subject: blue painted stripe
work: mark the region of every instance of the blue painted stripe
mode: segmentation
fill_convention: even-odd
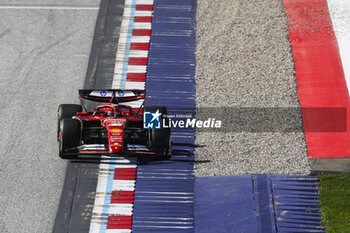
[[[134,19],[136,7],[136,0],[133,0],[132,3],[131,11],[130,16],[130,21],[129,21],[127,37],[125,51],[123,67],[121,80],[120,83],[120,89],[125,89],[125,85],[127,77],[128,62],[129,58],[131,41],[133,28],[134,23]]]
[[[318,196],[317,181],[316,177],[306,176],[270,175],[239,175],[235,176],[228,176],[196,178],[195,185],[195,233],[218,232],[224,233],[233,232],[256,232],[260,233],[283,232],[326,232],[321,222],[320,206]]]
[[[195,71],[195,22],[196,0],[156,0],[154,4],[154,12],[152,22],[152,30],[146,80],[146,106],[166,106],[170,115],[184,112],[195,113],[195,81],[194,77]],[[143,232],[194,232],[194,224],[193,206],[194,200],[194,178],[193,174],[194,146],[194,129],[186,130],[172,130],[173,156],[170,161],[154,162],[144,165],[139,165],[136,182],[133,221],[132,229],[134,233]]]
[[[221,233],[238,232],[259,232],[260,226],[259,220],[255,211],[256,207],[252,190],[253,184],[251,175],[239,175],[235,176],[198,177],[195,180],[195,233],[219,232]]]
[[[258,226],[259,232],[268,232],[272,233],[276,232],[276,226],[275,228],[273,205],[272,199],[273,199],[271,191],[271,181],[269,175],[252,175],[253,185],[253,190],[256,206],[259,210],[259,214],[257,214],[258,222]]]

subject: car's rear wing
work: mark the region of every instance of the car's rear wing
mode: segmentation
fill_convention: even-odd
[[[145,90],[130,89],[126,90],[116,89],[109,89],[103,90],[97,89],[91,90],[93,89],[80,89],[79,92],[79,98],[81,98],[93,101],[100,102],[118,103],[135,101],[137,100],[144,99],[145,97]]]

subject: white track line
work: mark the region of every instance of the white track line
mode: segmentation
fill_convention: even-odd
[[[336,36],[338,43],[340,55],[346,80],[348,91],[350,91],[350,0],[327,0],[333,26]]]

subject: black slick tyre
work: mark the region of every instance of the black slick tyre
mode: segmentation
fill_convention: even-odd
[[[71,148],[75,148],[79,146],[80,134],[80,122],[77,120],[72,119],[68,118],[65,118],[60,121],[59,140],[59,156],[63,159],[72,159],[77,157],[78,156],[73,153],[78,151]]]
[[[82,112],[82,108],[81,105],[73,104],[62,104],[58,106],[57,121],[57,139],[59,142],[59,135],[60,123],[62,119],[67,118],[71,118],[79,112]]]
[[[163,125],[163,119],[167,121],[167,111],[166,107],[162,106],[146,106],[144,109],[145,112],[155,112],[158,110],[162,115],[160,116],[161,124],[160,128],[158,129],[150,129],[148,133],[149,133],[149,138],[150,146],[151,150],[157,153],[162,153],[163,155],[161,159],[170,159],[171,155],[171,132],[170,128],[164,128]]]

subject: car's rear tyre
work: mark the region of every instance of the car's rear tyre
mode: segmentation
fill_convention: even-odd
[[[81,105],[73,104],[62,104],[58,106],[57,124],[57,139],[59,142],[59,137],[60,123],[62,119],[67,118],[71,118],[79,112],[82,112],[82,107]]]
[[[80,134],[80,122],[77,120],[72,119],[68,118],[65,118],[60,121],[59,138],[59,156],[63,159],[72,159],[77,157],[78,156],[73,154],[78,151],[76,150],[77,151],[72,150],[68,150],[74,148],[78,147],[79,146]]]
[[[166,107],[162,106],[148,106],[144,108],[144,111],[149,112],[154,112],[158,111],[163,114],[160,116],[161,124],[160,129],[150,129],[149,131],[149,135],[150,149],[155,152],[158,153],[162,153],[163,155],[161,159],[170,159],[171,157],[171,132],[170,128],[164,128],[163,125],[163,119],[167,121],[167,111]]]

